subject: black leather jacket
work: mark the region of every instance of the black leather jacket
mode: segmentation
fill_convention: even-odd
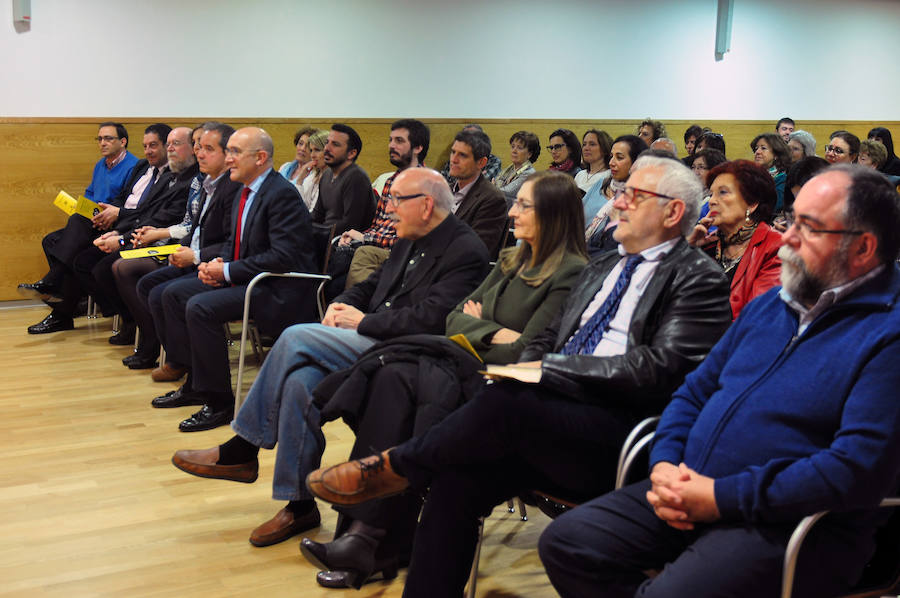
[[[601,287],[606,277],[621,257],[616,251],[598,256],[586,267],[555,320],[525,348],[520,361],[542,359],[541,386],[583,402],[622,407],[630,411],[648,415],[660,413],[686,375],[700,363],[730,324],[729,285],[720,267],[699,249],[692,248],[682,238],[661,261],[635,309],[629,329],[626,353],[608,358],[585,355],[567,356],[557,353],[577,328],[582,314]]]

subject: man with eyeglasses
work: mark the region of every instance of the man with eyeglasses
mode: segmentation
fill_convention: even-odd
[[[218,255],[207,255],[198,266],[196,275],[179,278],[164,288],[161,298],[168,361],[188,370],[187,380],[179,389],[151,400],[154,407],[178,407],[188,405],[202,405],[201,409],[179,424],[181,432],[202,431],[228,424],[234,413],[234,402],[224,324],[241,318],[247,286],[260,272],[314,272],[314,255],[310,215],[295,186],[272,169],[274,148],[271,137],[262,128],[248,127],[234,131],[225,147],[225,166],[232,181],[241,182],[242,190],[232,198],[231,227],[228,240]],[[272,278],[254,288],[251,315],[262,333],[277,337],[283,328],[298,322],[312,321],[315,313],[315,294],[310,284],[283,278]]]
[[[122,124],[109,121],[101,123],[96,139],[102,156],[93,169],[91,182],[84,192],[84,196],[97,202],[107,203],[117,196],[138,162],[137,157],[127,150],[128,140],[128,132]],[[50,266],[50,272],[41,279],[33,283],[25,283],[18,285],[18,292],[26,297],[46,300],[59,293],[61,271],[57,261],[70,262],[74,256],[72,247],[80,248],[99,233],[91,226],[91,222],[78,215],[72,215],[65,228],[52,232],[45,236],[42,244]],[[60,245],[63,236],[72,237]]]
[[[164,123],[155,123],[145,129],[143,140],[145,159],[138,161],[119,194],[108,202],[98,202],[100,210],[90,221],[78,215],[71,216],[65,228],[44,238],[44,245],[50,267],[48,275],[33,285],[19,285],[25,292],[39,292],[54,309],[46,318],[28,329],[29,334],[41,334],[73,329],[73,316],[80,297],[99,291],[91,279],[91,269],[108,253],[113,253],[126,246],[126,234],[129,238],[141,219],[158,215],[183,213],[191,178],[197,173],[196,165],[187,164],[181,180],[169,168],[166,147],[166,141],[172,129]],[[102,293],[97,292],[95,298],[102,312],[109,315],[119,313],[119,305]],[[113,344],[128,344],[133,341],[133,328],[121,336],[111,336]]]
[[[651,478],[589,502],[555,520],[541,536],[540,553],[551,580],[561,596],[720,596],[751,597],[780,595],[785,548],[798,521],[822,510],[833,511],[814,527],[803,546],[794,578],[793,597],[843,596],[852,590],[873,550],[875,530],[889,515],[889,510],[875,508],[884,496],[897,493],[900,476],[900,368],[900,270],[895,263],[900,249],[900,197],[884,177],[858,166],[841,165],[829,168],[804,185],[795,202],[781,250],[783,285],[751,302],[706,359],[676,391],[657,428],[650,455]],[[662,569],[651,581],[642,571]]]
[[[178,451],[172,459],[177,468],[194,475],[252,483],[258,477],[258,448],[277,449],[273,483],[273,499],[290,501],[274,517],[251,532],[250,541],[255,546],[273,545],[319,524],[319,513],[311,496],[303,485],[304,476],[319,465],[325,442],[320,429],[319,412],[312,402],[311,390],[328,374],[351,366],[362,353],[378,341],[413,334],[443,334],[446,316],[488,273],[487,251],[473,231],[450,213],[452,194],[440,173],[426,168],[406,169],[394,179],[387,206],[399,237],[388,260],[370,277],[341,294],[329,306],[321,324],[299,324],[284,331],[271,350],[232,425],[237,435],[222,445],[203,450]]]
[[[339,504],[353,504],[406,489],[428,493],[416,533],[404,596],[461,596],[472,563],[480,516],[487,516],[496,504],[530,490],[540,490],[565,499],[583,502],[613,488],[618,450],[631,427],[642,418],[660,413],[686,374],[699,364],[730,323],[729,286],[719,266],[684,240],[697,217],[704,189],[694,174],[678,160],[650,156],[637,159],[624,192],[616,197],[614,206],[622,213],[615,235],[620,250],[603,254],[589,263],[554,322],[524,349],[519,366],[531,371],[536,382],[500,381],[420,436],[376,456],[311,473],[306,483],[315,496]]]

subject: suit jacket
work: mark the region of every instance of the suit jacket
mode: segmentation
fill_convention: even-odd
[[[188,168],[176,174],[167,170],[159,176],[150,191],[148,196],[136,207],[132,209],[121,207],[117,221],[113,228],[125,237],[126,241],[130,239],[132,231],[142,226],[165,227],[182,222],[190,189],[191,180],[198,175],[199,166],[195,163]],[[131,192],[130,186],[127,193]]]
[[[192,228],[200,227],[200,253],[202,261],[208,261],[217,257],[224,257],[223,251],[231,232],[231,217],[243,185],[231,179],[227,171],[217,185],[210,204],[203,212],[204,206],[209,200],[205,192],[203,192],[199,208],[200,213],[194,222]],[[181,245],[190,246],[192,233],[181,239]]]
[[[469,227],[450,213],[447,218],[427,235],[415,242],[405,239],[398,239],[385,263],[364,281],[350,288],[336,298],[333,302],[349,304],[366,313],[357,330],[361,334],[380,339],[385,339],[410,334],[444,334],[446,316],[457,303],[478,286],[488,272],[488,255],[483,243]],[[425,255],[411,273],[403,287],[403,274],[414,249],[424,251]]]
[[[222,252],[223,259],[229,263],[229,276],[233,285],[246,285],[258,274],[265,271],[276,272],[316,272],[310,215],[295,186],[273,170],[269,170],[253,201],[244,221],[238,260],[234,260],[235,232],[237,228],[239,201],[232,201],[230,234]],[[295,323],[314,321],[317,315],[314,287],[311,283],[281,278],[269,278],[259,285],[260,292],[254,296],[252,314],[263,333],[277,336],[283,328]]]
[[[618,356],[564,355],[558,353],[579,326],[582,315],[621,256],[616,252],[605,253],[594,259],[585,269],[553,323],[526,347],[520,359],[524,361],[542,359],[541,385],[577,400],[625,409],[632,413],[658,415],[685,376],[700,363],[731,322],[728,282],[720,266],[699,249],[691,247],[682,238],[661,261],[640,298],[630,322],[626,352]]]
[[[481,239],[487,248],[491,259],[496,259],[500,249],[500,244],[507,226],[507,216],[508,208],[504,194],[481,173],[460,204],[455,212],[456,217],[470,226]]]

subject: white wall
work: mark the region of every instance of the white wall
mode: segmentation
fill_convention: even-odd
[[[773,119],[786,114],[802,120],[900,120],[900,0],[736,0],[731,52],[720,63],[713,60],[716,0],[441,0],[338,0],[311,2],[307,0],[32,0],[32,30],[18,34],[13,29],[11,0],[0,0],[0,116],[86,116],[353,117],[568,118]]]

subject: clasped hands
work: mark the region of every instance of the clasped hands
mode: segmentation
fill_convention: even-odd
[[[98,202],[98,206],[103,210],[91,219],[93,226],[100,230],[108,230],[116,221],[119,214],[119,208],[103,202]]]
[[[209,286],[218,287],[224,286],[225,281],[224,270],[224,260],[220,257],[208,262],[198,264],[198,277],[201,282]]]
[[[695,523],[715,521],[721,517],[715,501],[714,486],[714,479],[696,472],[683,463],[677,466],[667,462],[660,462],[654,466],[650,476],[651,488],[646,494],[646,498],[654,510],[655,514],[673,528],[681,530],[692,530]]]
[[[515,342],[522,334],[509,328],[501,328],[494,333],[491,339],[491,344],[507,344]],[[463,305],[463,313],[470,316],[478,319],[482,319],[482,303],[470,300]]]
[[[342,303],[332,303],[328,307],[321,323],[326,326],[354,330],[358,328],[359,324],[365,315],[362,311],[350,305]]]

